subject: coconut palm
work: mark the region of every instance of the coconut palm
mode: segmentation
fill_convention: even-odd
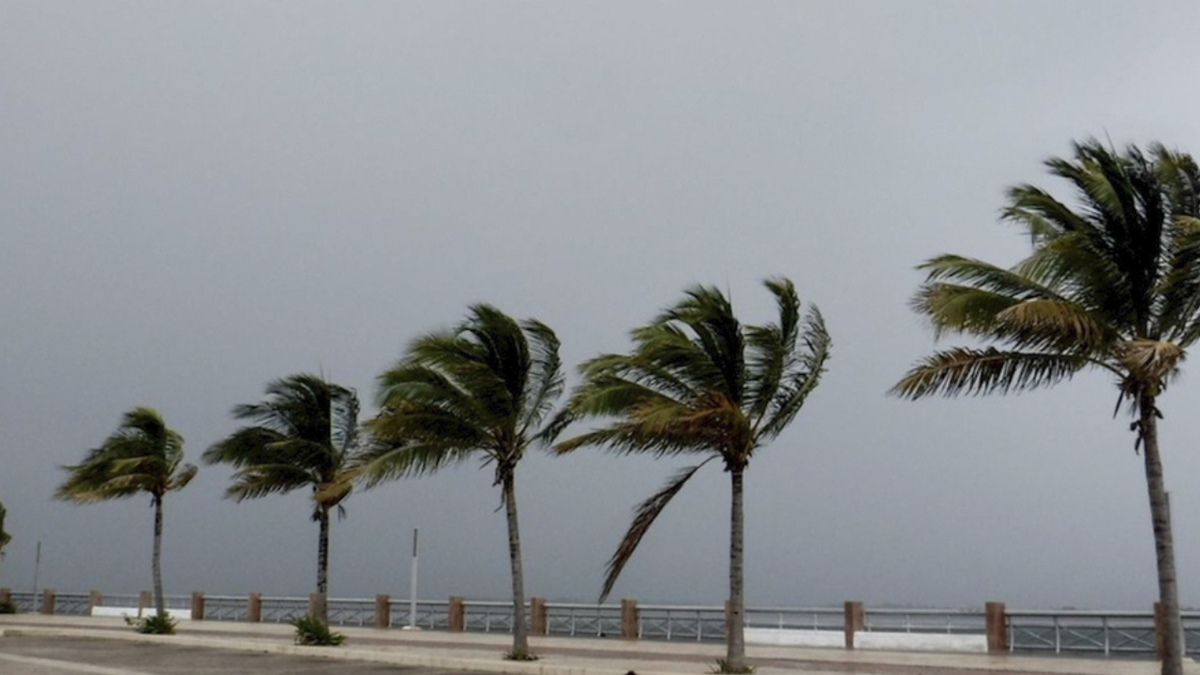
[[[1052,158],[1045,163],[1050,173],[1067,181],[1073,189],[1071,206],[1032,184],[1011,187],[1003,219],[1020,225],[1029,235],[1033,251],[1009,269],[958,255],[941,255],[920,265],[928,277],[913,299],[913,309],[931,321],[936,334],[959,334],[982,340],[986,346],[963,346],[938,351],[916,364],[892,390],[904,398],[1019,392],[1056,384],[1084,370],[1098,370],[1113,376],[1120,398],[1134,415],[1135,447],[1143,456],[1157,556],[1160,601],[1165,613],[1163,674],[1178,675],[1181,671],[1180,622],[1171,524],[1158,438],[1159,398],[1178,371],[1186,350],[1200,335],[1200,173],[1191,157],[1154,144],[1147,155],[1134,146],[1121,153],[1092,141],[1074,145],[1072,159]]]
[[[2,563],[4,555],[3,549],[11,540],[11,535],[5,530],[4,525],[6,514],[6,510],[2,503],[0,503],[0,563]]]
[[[231,411],[234,418],[252,422],[206,450],[201,458],[208,464],[224,463],[236,469],[225,496],[239,502],[272,494],[285,494],[297,489],[309,488],[313,494],[312,519],[319,523],[317,578],[317,605],[314,618],[327,625],[328,559],[331,514],[335,509],[344,516],[343,502],[350,493],[350,484],[342,479],[357,451],[359,402],[353,390],[328,382],[320,376],[300,373],[271,382],[266,388],[266,398],[260,403],[236,405]]]
[[[730,301],[716,288],[697,286],[686,291],[684,298],[648,324],[631,332],[634,346],[630,353],[600,355],[580,367],[584,380],[571,395],[567,416],[576,419],[592,416],[615,418],[611,423],[555,445],[560,454],[588,445],[605,446],[618,453],[704,458],[700,463],[677,472],[660,491],[637,506],[630,528],[608,564],[600,601],[607,597],[621,571],[656,518],[701,466],[718,458],[732,479],[727,655],[722,670],[745,672],[743,623],[743,475],[756,451],[787,428],[819,381],[832,345],[822,317],[814,305],[805,314],[792,282],[781,278],[764,282],[778,304],[778,323],[743,326],[735,316]]]
[[[139,407],[125,413],[119,428],[97,448],[89,450],[81,464],[62,467],[70,474],[54,493],[57,499],[78,503],[86,503],[131,497],[144,493],[149,494],[155,512],[152,567],[156,614],[160,621],[166,619],[161,568],[161,550],[163,527],[163,499],[167,493],[184,488],[197,474],[197,466],[183,463],[183,438],[167,426],[159,413],[149,407]]]
[[[378,377],[379,415],[368,423],[375,445],[364,457],[360,472],[368,487],[402,476],[430,473],[476,456],[494,468],[495,485],[500,487],[507,520],[514,611],[512,659],[533,658],[529,653],[515,483],[516,466],[532,444],[547,441],[550,430],[548,416],[563,387],[558,338],[547,325],[532,319],[518,322],[490,305],[472,305],[467,318],[454,330],[430,333],[411,342],[401,360]]]

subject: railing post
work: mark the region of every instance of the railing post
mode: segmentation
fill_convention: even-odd
[[[12,602],[12,593],[11,588],[7,587],[0,587],[0,605],[6,605]]]
[[[548,625],[545,598],[539,597],[530,597],[530,633],[533,635],[548,635]]]
[[[844,645],[846,649],[855,649],[855,633],[863,629],[865,614],[862,601],[846,601],[844,605]]]
[[[1165,650],[1165,615],[1161,602],[1155,602],[1153,611],[1154,619],[1155,645],[1156,659],[1160,661],[1164,660]]]
[[[987,644],[987,652],[992,653],[1002,653],[1007,651],[1006,605],[1002,602],[990,601],[985,603],[985,613]]]
[[[93,590],[89,592],[88,611],[88,615],[92,614],[95,607],[102,606],[103,599],[101,591]]]
[[[138,602],[138,618],[141,618],[145,609],[152,606],[154,604],[152,594],[150,591],[143,591],[139,593]]]
[[[448,611],[447,628],[448,632],[463,632],[465,627],[465,612],[464,599],[460,596],[451,596],[449,600]]]
[[[638,619],[639,613],[637,600],[633,598],[621,599],[621,619],[620,623],[621,627],[621,639],[630,640],[634,640],[638,639]]]
[[[377,594],[375,598],[375,627],[378,629],[385,629],[390,628],[391,624],[390,596],[386,594]]]
[[[205,597],[203,592],[193,592],[191,598],[191,619],[194,621],[200,621],[204,620],[205,608]]]
[[[261,623],[262,607],[261,593],[253,592],[248,594],[247,601],[247,607],[246,622]]]
[[[55,614],[55,589],[47,588],[43,590],[42,603],[42,614],[51,615]]]

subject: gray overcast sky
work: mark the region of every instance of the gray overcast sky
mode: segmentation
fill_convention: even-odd
[[[546,321],[560,333],[567,363],[627,347],[627,332],[698,281],[728,288],[745,320],[763,320],[770,308],[761,278],[783,273],[824,310],[836,344],[830,372],[790,430],[755,459],[747,478],[747,589],[750,604],[805,605],[846,601],[977,606],[991,598],[1022,607],[1149,607],[1157,594],[1145,482],[1126,418],[1110,416],[1117,392],[1102,375],[1017,398],[908,403],[885,397],[885,390],[934,342],[906,302],[921,278],[913,265],[948,251],[1014,263],[1027,243],[996,217],[1010,183],[1050,184],[1039,162],[1092,134],[1120,145],[1158,140],[1200,154],[1195,44],[1200,4],[1117,2],[726,3],[0,2],[0,12],[0,492],[13,534],[0,584],[29,588],[36,540],[45,542],[44,582],[63,590],[136,591],[149,586],[149,499],[79,508],[50,501],[64,465],[105,438],[130,406],[152,404],[186,437],[191,458],[235,428],[230,406],[259,399],[266,381],[298,371],[320,371],[370,397],[374,378],[416,334],[455,323],[475,300]],[[334,531],[331,590],[337,596],[406,595],[409,530],[423,528],[422,597],[504,598],[508,588],[505,530],[490,472],[467,467],[354,495]],[[676,465],[586,452],[562,459],[532,455],[517,475],[528,591],[551,598],[591,600],[634,504],[656,488]],[[303,494],[236,505],[221,498],[229,471],[212,467],[168,503],[164,569],[169,592],[306,594],[314,584],[316,535]],[[721,603],[727,578],[728,478],[714,466],[692,483],[654,527],[614,593],[647,601]],[[1163,439],[1184,605],[1200,605],[1200,388],[1192,375],[1165,396]]]

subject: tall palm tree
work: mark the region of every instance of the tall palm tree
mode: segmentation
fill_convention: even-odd
[[[917,363],[891,391],[904,398],[1019,392],[1061,382],[1086,369],[1110,373],[1134,417],[1135,447],[1143,456],[1157,556],[1160,601],[1165,612],[1165,675],[1179,675],[1182,665],[1179,614],[1171,521],[1158,438],[1158,398],[1178,371],[1186,349],[1200,337],[1200,174],[1191,157],[1154,144],[1147,155],[1132,145],[1122,154],[1093,141],[1074,144],[1072,159],[1052,158],[1045,163],[1050,173],[1067,181],[1073,189],[1073,207],[1031,184],[1012,187],[1003,218],[1022,227],[1031,239],[1032,254],[1008,269],[958,255],[941,255],[921,265],[928,277],[913,299],[913,309],[930,320],[937,334],[958,334],[981,339],[988,347],[957,347],[939,351]]]
[[[514,611],[512,659],[533,658],[529,653],[515,483],[516,466],[532,443],[548,441],[550,430],[548,416],[563,387],[558,338],[549,327],[533,318],[518,322],[490,305],[472,305],[467,318],[454,330],[426,334],[412,342],[401,359],[378,377],[379,415],[368,423],[376,444],[365,454],[360,471],[368,486],[401,476],[427,474],[476,456],[494,467],[495,485],[500,487],[507,520]]]
[[[156,613],[161,620],[166,617],[161,568],[161,548],[163,528],[163,499],[168,492],[181,489],[193,479],[198,471],[196,466],[183,463],[183,438],[167,426],[159,413],[149,407],[139,407],[125,413],[119,428],[97,448],[89,450],[81,464],[62,467],[70,474],[54,493],[57,499],[78,503],[90,503],[103,500],[125,498],[148,492],[155,512],[152,568]]]
[[[266,388],[266,398],[260,403],[236,405],[231,411],[234,418],[252,422],[206,450],[201,458],[208,464],[224,463],[236,468],[225,496],[239,502],[276,493],[285,494],[297,489],[309,488],[313,495],[312,520],[319,522],[316,619],[327,625],[327,606],[330,515],[335,509],[344,514],[342,503],[350,494],[350,484],[342,479],[357,451],[359,401],[354,390],[328,382],[318,375],[299,373],[271,382]]]
[[[629,354],[603,354],[580,366],[584,380],[571,395],[567,415],[573,419],[592,416],[616,418],[609,424],[560,443],[555,447],[561,454],[586,445],[605,446],[618,453],[703,457],[700,463],[677,472],[660,491],[638,506],[631,526],[609,562],[600,601],[607,597],[627,561],[658,515],[702,465],[719,458],[732,479],[727,654],[723,670],[745,673],[743,571],[743,474],[756,450],[779,435],[795,417],[823,374],[831,344],[822,316],[814,305],[802,316],[801,303],[792,283],[782,278],[765,281],[778,306],[778,323],[744,326],[736,319],[730,301],[716,288],[698,286],[687,289],[684,299],[632,334],[634,348]]]

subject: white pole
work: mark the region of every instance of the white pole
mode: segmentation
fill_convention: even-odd
[[[34,611],[37,612],[40,610],[40,602],[38,596],[38,590],[40,570],[41,554],[41,546],[42,542],[39,539],[36,544],[35,563],[35,568],[33,586],[33,603]]]
[[[417,623],[418,571],[418,538],[419,528],[414,528],[413,533],[412,553],[410,587],[410,601],[409,624],[405,627],[410,630],[419,630]]]

